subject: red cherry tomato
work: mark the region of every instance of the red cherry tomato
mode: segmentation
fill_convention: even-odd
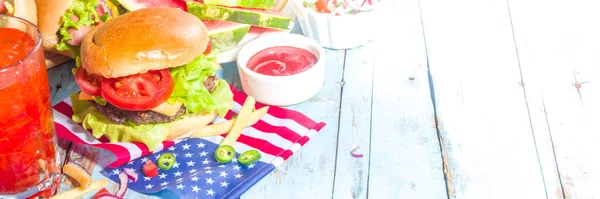
[[[143,74],[137,74],[124,77],[114,78],[105,78],[102,82],[101,86],[102,96],[106,101],[115,106],[122,109],[127,110],[139,111],[144,110],[149,110],[158,106],[168,99],[173,92],[174,86],[173,80],[168,69],[150,71]]]
[[[327,6],[327,3],[323,0],[318,0],[314,3],[316,8],[317,8],[317,12],[328,13],[330,13],[331,12]]]
[[[206,55],[209,54],[212,50],[212,39],[209,39],[209,40],[206,50],[202,53]]]
[[[143,166],[142,171],[145,176],[149,177],[153,177],[158,175],[158,170],[157,166],[152,162],[153,161],[147,160],[145,164]]]
[[[111,194],[111,195],[113,194],[106,189],[107,188],[103,188],[97,192],[94,196],[93,199],[101,199],[101,196],[107,194]]]
[[[75,79],[78,85],[82,91],[90,95],[95,96],[99,96],[101,95],[101,91],[100,86],[103,78],[100,76],[88,74],[86,70],[82,68],[78,68],[75,75]]]

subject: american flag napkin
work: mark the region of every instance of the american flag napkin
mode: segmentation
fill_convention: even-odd
[[[129,189],[146,194],[173,194],[180,198],[237,198],[257,182],[286,160],[298,150],[326,125],[322,122],[316,122],[299,112],[279,107],[271,106],[266,114],[255,124],[245,129],[234,146],[238,156],[245,151],[252,149],[258,150],[262,157],[259,162],[246,166],[239,164],[235,161],[228,164],[219,164],[214,158],[214,152],[225,135],[202,138],[191,138],[183,140],[166,141],[154,151],[150,152],[146,146],[140,143],[110,143],[106,138],[97,139],[80,125],[70,120],[72,113],[70,98],[54,105],[54,116],[57,135],[62,138],[78,143],[103,148],[115,154],[116,160],[107,166],[103,174],[110,179],[119,182],[118,175],[124,168],[133,168],[139,173],[140,177],[137,181],[129,183]],[[156,160],[163,152],[170,152],[176,154],[177,164],[167,171],[159,170],[159,176],[145,179],[140,169],[147,159]],[[234,96],[234,106],[224,118],[217,117],[212,123],[223,122],[235,116],[248,96],[231,86]],[[256,109],[263,107],[259,102],[255,104]]]

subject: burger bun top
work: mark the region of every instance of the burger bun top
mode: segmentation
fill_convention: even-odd
[[[121,15],[93,28],[83,39],[81,47],[81,56],[82,66],[88,73],[110,78],[120,77],[143,73],[152,70],[157,70],[180,66],[189,63],[202,54],[207,47],[209,40],[207,28],[201,20],[189,13],[176,8],[145,8]]]

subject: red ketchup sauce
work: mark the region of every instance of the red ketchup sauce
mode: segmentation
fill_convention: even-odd
[[[305,71],[311,68],[317,63],[318,59],[314,54],[309,51],[300,48],[288,46],[276,46],[274,47],[270,47],[260,51],[250,58],[247,64],[248,68],[253,71],[264,75],[275,76],[287,76],[297,74]]]

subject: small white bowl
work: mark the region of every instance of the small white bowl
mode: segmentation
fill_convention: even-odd
[[[379,20],[380,3],[377,3],[374,9],[368,12],[362,12],[355,15],[351,15],[335,16],[330,14],[317,12],[309,8],[303,6],[303,0],[290,0],[296,12],[296,17],[303,33],[319,42],[324,47],[332,49],[348,49],[361,46],[372,40],[380,27],[376,24],[382,24],[383,22]]]
[[[303,35],[284,33],[279,34],[273,34],[262,36],[246,44],[240,51],[238,55],[237,62],[242,88],[246,94],[254,97],[257,102],[272,106],[286,106],[301,103],[315,96],[323,87],[325,75],[325,50],[319,43]],[[251,57],[260,51],[270,47],[276,46],[288,46],[297,47],[308,51],[314,54],[318,60],[314,66],[307,70],[293,75],[285,76],[274,76],[264,75],[251,70],[247,67],[247,63]]]

